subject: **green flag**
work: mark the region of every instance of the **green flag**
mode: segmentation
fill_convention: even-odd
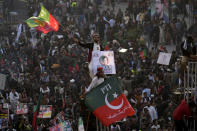
[[[111,78],[106,79],[103,83],[96,87],[86,94],[85,98],[85,102],[86,104],[99,120],[106,126],[108,126],[113,123],[119,121],[124,118],[128,116],[132,116],[135,113],[133,109],[129,103],[126,97],[122,91],[120,81],[118,78],[114,77],[109,77]]]

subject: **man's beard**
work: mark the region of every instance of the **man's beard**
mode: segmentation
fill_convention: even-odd
[[[95,43],[99,43],[99,40],[94,40]]]

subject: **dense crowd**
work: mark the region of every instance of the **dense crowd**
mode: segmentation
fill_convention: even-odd
[[[26,24],[22,23],[17,26],[17,30],[10,27],[6,32],[0,32],[0,73],[7,75],[5,89],[0,92],[1,103],[9,103],[10,109],[10,115],[9,124],[7,130],[11,130],[15,129],[18,131],[32,130],[33,106],[37,104],[40,92],[43,94],[41,105],[52,105],[52,115],[50,119],[38,119],[38,130],[47,130],[51,127],[60,122],[56,116],[61,112],[66,120],[70,121],[73,130],[76,131],[79,117],[83,118],[85,128],[91,131],[96,131],[97,126],[93,114],[89,115],[89,109],[84,105],[83,96],[85,90],[89,85],[91,81],[88,68],[88,56],[87,49],[83,48],[71,38],[76,37],[81,41],[91,42],[94,32],[98,33],[100,37],[102,45],[105,50],[114,50],[116,67],[116,76],[121,80],[123,92],[124,92],[135,111],[135,115],[127,118],[110,126],[111,131],[119,130],[126,131],[136,130],[171,131],[174,129],[173,122],[173,111],[183,98],[183,95],[177,95],[173,92],[183,86],[183,81],[181,63],[178,58],[181,54],[181,48],[182,38],[190,33],[196,32],[191,27],[188,33],[186,20],[177,16],[182,15],[186,17],[185,12],[177,11],[173,12],[174,17],[166,21],[162,18],[151,18],[150,2],[146,0],[128,0],[128,6],[124,12],[117,4],[123,2],[120,0],[108,0],[104,1],[100,0],[55,0],[53,1],[47,0],[42,3],[53,15],[58,20],[60,27],[59,32],[51,32],[45,35],[33,29],[28,28]],[[169,53],[166,47],[170,45],[176,47],[172,54],[169,66],[157,64],[159,52]],[[27,103],[29,110],[27,114],[21,115],[16,115],[16,107],[18,103]],[[40,11],[38,1],[29,4],[30,9],[28,13],[30,18],[32,15],[37,16]],[[19,39],[17,36],[19,29],[21,32]],[[119,52],[123,48],[128,50],[125,52]],[[144,57],[140,56],[140,52],[144,52]],[[106,4],[104,10],[102,2]],[[118,7],[119,11],[115,11]],[[182,8],[177,6],[178,9]]]

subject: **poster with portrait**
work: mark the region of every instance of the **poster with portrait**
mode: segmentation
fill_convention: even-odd
[[[0,73],[0,89],[3,90],[5,89],[6,77],[6,75]]]
[[[3,129],[8,127],[9,117],[9,110],[8,106],[5,106],[9,104],[7,104],[3,103],[5,104],[0,104],[0,129]]]
[[[28,113],[28,109],[27,104],[21,103],[17,105],[16,115],[17,114],[27,114]]]
[[[166,22],[164,23],[169,23],[169,17],[168,4],[168,0],[151,0],[151,19],[154,20],[163,20]]]
[[[51,118],[52,110],[52,105],[41,105],[40,107],[40,111],[38,117],[39,118]]]
[[[169,65],[171,57],[171,53],[168,53],[160,52],[159,55],[157,62],[159,64],[165,65]]]
[[[49,128],[49,131],[73,131],[71,124],[68,119],[67,121],[66,119],[66,121],[60,123],[55,125],[55,126]]]
[[[112,51],[93,51],[92,54],[92,62],[91,62],[94,75],[97,73],[97,68],[101,67],[103,68],[104,74],[116,74],[116,71],[114,59],[114,52]]]

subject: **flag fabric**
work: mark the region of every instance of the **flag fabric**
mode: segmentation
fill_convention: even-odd
[[[65,98],[66,97],[62,96],[62,109],[64,109],[66,105],[65,102]]]
[[[26,20],[26,22],[29,27],[37,29],[39,31],[44,32],[42,33],[46,34],[51,31],[58,31],[59,27],[59,23],[56,20],[48,11],[43,5],[41,5],[41,9],[40,13],[38,17],[30,17],[30,18]]]
[[[34,108],[33,119],[33,120],[32,124],[34,131],[37,131],[37,117],[39,113],[40,109],[40,105],[42,98],[42,92],[40,92],[39,98],[36,108]]]
[[[140,52],[140,56],[143,61],[146,57],[147,55],[147,52],[145,48],[144,50]]]
[[[125,95],[123,94],[120,83],[121,83],[119,79],[116,77],[111,77],[107,79],[103,82],[103,83],[94,88],[89,92],[85,95],[85,102],[86,104],[96,117],[101,121],[103,125],[108,126],[113,123],[119,121],[128,116],[132,116],[135,112],[131,106]]]
[[[78,126],[78,131],[85,131],[83,123],[82,117],[79,117]]]

